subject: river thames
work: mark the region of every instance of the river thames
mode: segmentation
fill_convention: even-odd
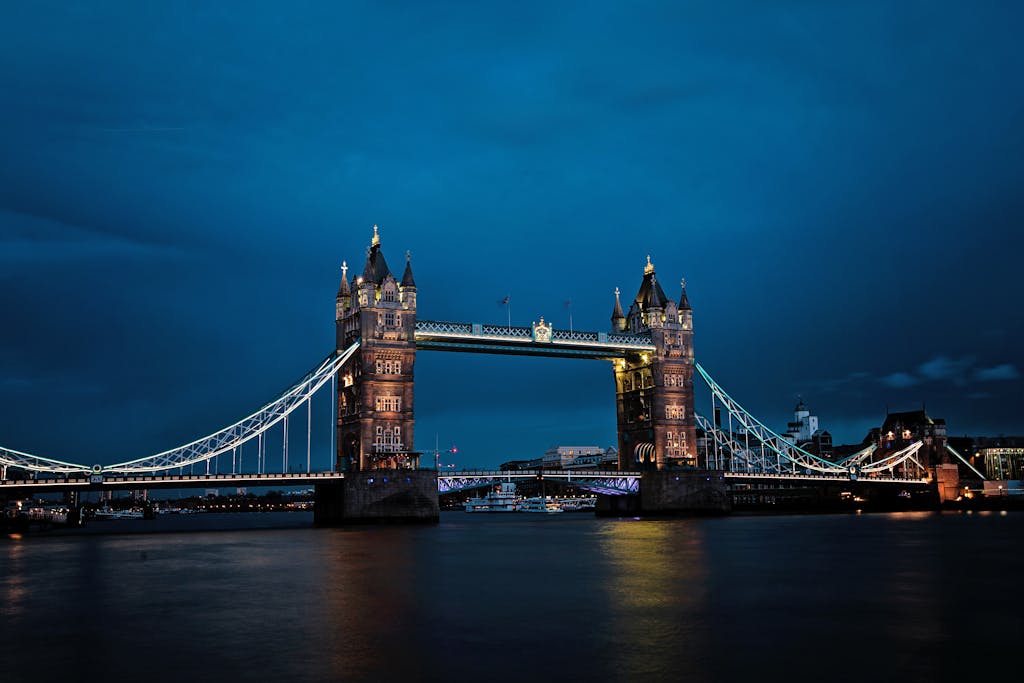
[[[555,515],[442,513],[438,526],[381,526],[315,530],[310,513],[215,514],[92,523],[78,532],[46,532],[0,541],[0,679],[7,683],[67,680],[114,681],[643,681],[956,681],[985,677],[1014,664],[1022,622],[1017,604],[1023,567],[1024,512],[755,516],[669,520],[605,519],[582,513]]]

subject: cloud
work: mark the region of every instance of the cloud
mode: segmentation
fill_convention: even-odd
[[[125,258],[175,257],[184,252],[181,246],[160,244],[143,238],[122,236],[80,225],[70,224],[49,216],[12,211],[0,207],[0,263],[9,269],[17,266],[30,267],[39,263],[56,263],[77,260],[91,260],[106,256]]]
[[[979,368],[974,371],[974,379],[978,381],[988,381],[1013,380],[1019,378],[1019,373],[1014,365],[1008,363],[1004,363],[990,368]]]
[[[953,360],[943,355],[940,355],[918,366],[918,373],[922,378],[933,380],[947,379],[962,380],[966,372],[974,362],[974,358],[969,356],[963,358],[959,360]]]
[[[901,389],[928,382],[942,382],[951,383],[956,386],[964,386],[972,382],[1015,380],[1021,375],[1013,364],[1005,363],[986,368],[974,368],[975,358],[969,355],[956,360],[941,354],[919,365],[915,372],[894,372],[879,378],[880,383],[893,388]]]
[[[860,371],[850,373],[844,377],[819,380],[817,383],[817,391],[823,393],[833,393],[861,385],[872,377],[871,373]]]
[[[906,388],[917,384],[921,381],[916,377],[904,372],[895,372],[881,378],[880,381],[886,385],[895,388]]]

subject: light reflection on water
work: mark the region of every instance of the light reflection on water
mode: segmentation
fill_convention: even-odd
[[[234,528],[257,523],[248,515],[213,516],[176,523],[192,525],[189,533],[56,536],[41,535],[0,542],[0,648],[4,682],[54,680],[73,672],[76,679],[309,681],[450,680],[524,681],[540,676],[575,681],[685,680],[692,683],[743,680],[954,680],[978,672],[963,650],[1012,652],[1019,622],[1011,607],[1024,558],[1018,551],[1024,515],[948,515],[924,514],[749,517],[664,521],[598,519],[580,514],[540,517],[513,515],[484,516],[453,512],[437,526],[314,529],[293,513],[259,516],[258,529]]]
[[[607,622],[616,632],[616,646],[612,651],[614,680],[637,680],[671,671],[676,661],[687,661],[687,679],[704,681],[708,676],[704,625],[707,620],[706,560],[702,543],[702,524],[697,520],[673,522],[636,520],[632,522],[604,526],[599,535],[609,575],[604,583],[610,606]]]

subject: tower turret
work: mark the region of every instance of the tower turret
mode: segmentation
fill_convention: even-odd
[[[348,265],[344,260],[341,267],[342,275],[336,299],[336,321],[340,321],[344,313],[351,306],[351,293],[347,276]]]
[[[399,290],[401,299],[404,305],[413,309],[416,307],[416,287],[411,266],[411,254],[408,250],[406,253],[406,264]]]
[[[662,317],[664,312],[663,295],[659,295],[660,287],[657,282],[656,277],[652,269],[651,276],[651,281],[652,285],[645,319],[647,326],[652,329],[663,327],[663,322]]]
[[[692,336],[692,312],[686,289],[686,281],[684,277],[680,282],[681,284],[681,292],[679,302],[679,320],[683,330],[690,331]]]
[[[614,291],[615,297],[615,302],[611,319],[613,333],[619,333],[625,330],[626,326],[626,319],[623,313],[620,300],[620,291],[617,286]]]

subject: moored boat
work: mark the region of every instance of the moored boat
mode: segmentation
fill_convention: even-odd
[[[568,512],[583,511],[591,511],[596,509],[596,497],[592,496],[591,497],[571,498],[564,498],[557,500],[563,510]]]
[[[518,508],[520,499],[516,492],[516,485],[511,482],[502,482],[498,488],[487,492],[484,496],[471,498],[465,502],[465,512],[515,512]]]
[[[519,510],[523,512],[548,513],[560,513],[564,511],[558,502],[549,498],[539,497],[524,498],[519,506]]]

